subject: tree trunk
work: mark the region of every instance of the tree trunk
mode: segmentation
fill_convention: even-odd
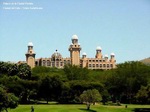
[[[49,102],[48,98],[46,100],[48,105],[48,100]]]
[[[90,108],[90,103],[87,103],[87,110],[91,109]]]

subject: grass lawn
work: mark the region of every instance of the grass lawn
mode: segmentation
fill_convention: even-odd
[[[112,106],[96,105],[91,105],[91,110],[87,111],[86,109],[86,105],[60,105],[55,104],[55,105],[32,105],[33,106],[34,106],[34,112],[134,112],[134,108],[150,108],[150,105],[128,105],[128,108],[125,108],[125,105],[119,106]],[[24,105],[20,105],[15,109],[8,109],[9,112],[31,112],[31,105]],[[148,112],[147,110],[146,112]]]

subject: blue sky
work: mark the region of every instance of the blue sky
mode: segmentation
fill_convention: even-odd
[[[82,48],[81,53],[86,52],[89,58],[95,57],[95,51],[97,46],[101,46],[103,55],[107,54],[110,55],[110,53],[114,52],[116,56],[117,63],[134,60],[134,61],[139,60],[150,57],[150,0],[0,0],[0,61],[10,61],[17,62],[21,60],[25,60],[25,54],[27,51],[27,44],[31,41],[34,45],[34,49],[36,53],[36,58],[46,57],[50,57],[54,53],[56,49],[61,53],[63,57],[69,57],[70,55],[68,49],[71,42],[71,38],[74,34],[78,35],[79,41]],[[28,7],[40,7],[43,9],[35,9],[37,10],[29,9],[28,10],[22,9],[11,9],[7,10],[6,7],[21,7],[19,8]],[[34,5],[7,5],[3,3],[31,3]]]

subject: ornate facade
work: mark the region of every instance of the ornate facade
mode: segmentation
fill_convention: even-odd
[[[57,51],[50,56],[52,57],[47,58],[43,58],[35,59],[35,55],[36,55],[33,49],[33,45],[32,42],[29,42],[28,46],[28,50],[26,54],[26,60],[27,64],[31,66],[31,68],[35,67],[36,66],[43,66],[52,67],[63,68],[65,64],[68,64],[77,65],[81,67],[87,67],[89,69],[99,69],[106,70],[116,68],[116,64],[115,55],[114,53],[111,53],[110,58],[109,60],[108,55],[105,55],[103,58],[102,51],[102,50],[100,46],[99,45],[96,49],[96,53],[95,58],[88,58],[86,54],[87,53],[83,53],[82,57],[80,57],[81,46],[80,45],[78,42],[78,38],[77,35],[73,35],[71,40],[72,40],[71,46],[70,44],[68,51],[69,49],[70,53],[70,57],[68,58],[63,58],[61,54],[56,50]]]

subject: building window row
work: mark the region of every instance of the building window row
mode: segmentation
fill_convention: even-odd
[[[109,68],[113,68],[113,64],[89,64],[88,67],[93,67],[106,68],[106,67]]]
[[[89,60],[89,62],[105,62],[105,60]]]
[[[42,66],[47,66],[56,67],[63,66],[63,62],[61,61],[62,62],[58,61],[48,61],[50,60],[47,61],[43,60],[42,62]]]
[[[64,62],[70,62],[70,60],[64,60]]]

